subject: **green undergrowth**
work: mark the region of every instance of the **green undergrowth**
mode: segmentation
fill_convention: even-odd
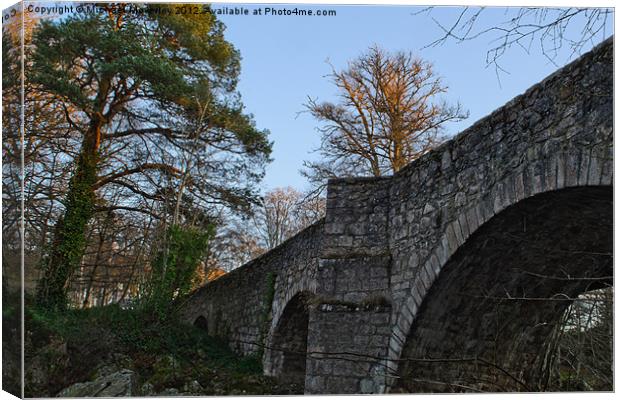
[[[204,330],[182,323],[173,315],[164,320],[154,317],[151,313],[139,310],[126,310],[114,305],[104,307],[56,312],[27,306],[26,315],[27,344],[26,363],[55,365],[44,372],[45,378],[36,380],[42,374],[38,370],[27,374],[27,396],[53,396],[62,389],[74,383],[94,380],[102,365],[130,369],[138,374],[140,385],[150,384],[157,393],[165,389],[175,388],[182,392],[183,385],[193,381],[200,383],[201,395],[246,394],[291,394],[290,389],[280,387],[275,381],[263,376],[260,360],[256,357],[241,357],[235,354],[222,339],[208,336]]]
[[[21,298],[19,293],[9,291],[3,281],[2,302],[2,333],[3,337],[2,344],[2,390],[6,391],[18,397],[21,397],[21,379],[20,372],[21,354],[20,350],[21,346],[21,311],[20,304]]]

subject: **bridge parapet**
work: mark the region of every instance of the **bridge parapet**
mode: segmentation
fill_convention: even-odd
[[[390,177],[373,177],[371,178],[354,178],[332,179],[328,182],[325,227],[321,255],[322,259],[353,258],[358,257],[383,255],[387,253],[389,191]]]

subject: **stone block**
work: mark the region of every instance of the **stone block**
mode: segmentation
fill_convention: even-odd
[[[602,162],[600,162],[599,158],[595,157],[591,157],[588,175],[587,184],[593,186],[599,185],[601,181],[602,171]]]

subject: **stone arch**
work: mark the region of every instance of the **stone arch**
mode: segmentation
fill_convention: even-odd
[[[193,326],[202,330],[203,330],[208,333],[209,332],[208,327],[209,326],[207,318],[202,315],[199,315],[194,321]]]
[[[613,260],[611,256],[613,249],[613,207],[611,186],[601,185],[601,175],[586,169],[573,174],[574,180],[555,180],[554,184],[533,186],[531,181],[525,190],[515,191],[513,196],[506,194],[509,183],[500,183],[501,199],[490,213],[488,202],[476,209],[475,220],[468,214],[448,225],[445,239],[420,271],[410,295],[400,310],[390,342],[390,368],[405,377],[416,376],[418,384],[391,382],[410,391],[437,391],[466,390],[473,381],[484,390],[544,390],[544,372],[547,361],[541,350],[556,320],[576,296],[601,284],[612,284]],[[431,366],[409,361],[395,362],[399,359],[458,358],[449,369],[443,364],[442,379],[458,384],[450,387],[436,383],[438,377]],[[572,276],[593,278],[588,280],[566,279]],[[453,250],[448,242],[458,245]],[[461,360],[479,359],[475,362]]]
[[[271,307],[271,322],[269,326],[269,332],[268,337],[272,336],[275,329],[286,307],[293,298],[303,292],[306,297],[314,295],[317,289],[316,270],[317,261],[308,265],[304,265],[300,268],[289,269],[276,275],[274,286],[274,298]]]
[[[312,294],[304,291],[298,293],[289,300],[274,325],[275,327],[268,338],[264,359],[264,370],[266,375],[279,377],[279,378],[303,387],[306,374],[306,358],[309,316],[308,307]]]
[[[494,216],[503,210],[535,195],[573,187],[602,186],[611,186],[613,182],[613,156],[607,144],[603,144],[597,148],[590,149],[570,148],[560,149],[557,143],[553,146],[543,146],[537,151],[538,157],[508,171],[487,191],[486,195],[459,206],[459,211],[453,219],[445,224],[440,239],[435,247],[421,264],[408,293],[399,303],[392,318],[393,324],[392,334],[389,341],[386,369],[395,373],[398,367],[398,362],[408,333],[425,296],[446,263],[467,239]]]

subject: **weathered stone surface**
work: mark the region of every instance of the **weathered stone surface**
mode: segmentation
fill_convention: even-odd
[[[180,396],[184,394],[180,392],[179,391],[179,390],[175,388],[168,388],[166,389],[165,389],[161,392],[157,393],[157,396],[165,397],[168,396],[174,397],[175,396]]]
[[[570,290],[569,286],[537,285],[519,275],[518,280],[501,267],[551,273],[563,263],[583,267],[578,258],[553,258],[554,251],[576,250],[564,243],[576,243],[583,252],[607,242],[612,215],[608,205],[613,173],[613,40],[609,40],[526,91],[449,141],[411,163],[392,177],[329,180],[326,218],[261,257],[198,290],[183,309],[186,320],[192,323],[203,316],[209,333],[227,338],[233,348],[243,354],[262,352],[266,373],[305,381],[306,393],[378,393],[400,384],[394,377],[426,370],[434,380],[433,367],[409,365],[398,359],[402,356],[446,355],[446,351],[486,354],[493,344],[492,314],[482,301],[459,299],[460,291],[486,290],[477,283],[504,282],[506,293],[524,292],[531,285],[548,290]],[[516,314],[502,313],[512,324],[503,345],[520,360],[502,353],[511,368],[531,359],[531,351],[544,342],[544,330],[531,330],[529,324],[537,324],[562,310],[544,308],[529,310],[528,318],[519,319],[519,308],[505,308]],[[496,240],[493,234],[553,232],[550,226],[527,220],[528,212],[544,220],[546,214],[536,214],[541,199],[557,207],[548,210],[559,234],[554,241],[544,242],[552,251],[542,251],[527,237],[518,242]],[[453,368],[449,380],[469,377],[477,369]],[[587,273],[608,273],[605,260],[596,258]],[[593,232],[592,215],[602,220],[600,232]],[[539,332],[527,336],[528,345],[514,332]],[[475,259],[471,254],[491,251],[486,259]],[[518,263],[535,254],[541,262]],[[573,216],[564,207],[579,209]]]
[[[136,396],[137,375],[133,371],[126,369],[122,370],[103,375],[90,382],[77,383],[65,389],[58,393],[57,397],[113,397]]]
[[[366,305],[322,303],[310,308],[307,352],[310,358],[307,363],[305,393],[378,393],[380,387],[385,386],[385,374],[381,364],[376,361],[386,357],[390,330],[389,322],[391,310],[387,305]]]

